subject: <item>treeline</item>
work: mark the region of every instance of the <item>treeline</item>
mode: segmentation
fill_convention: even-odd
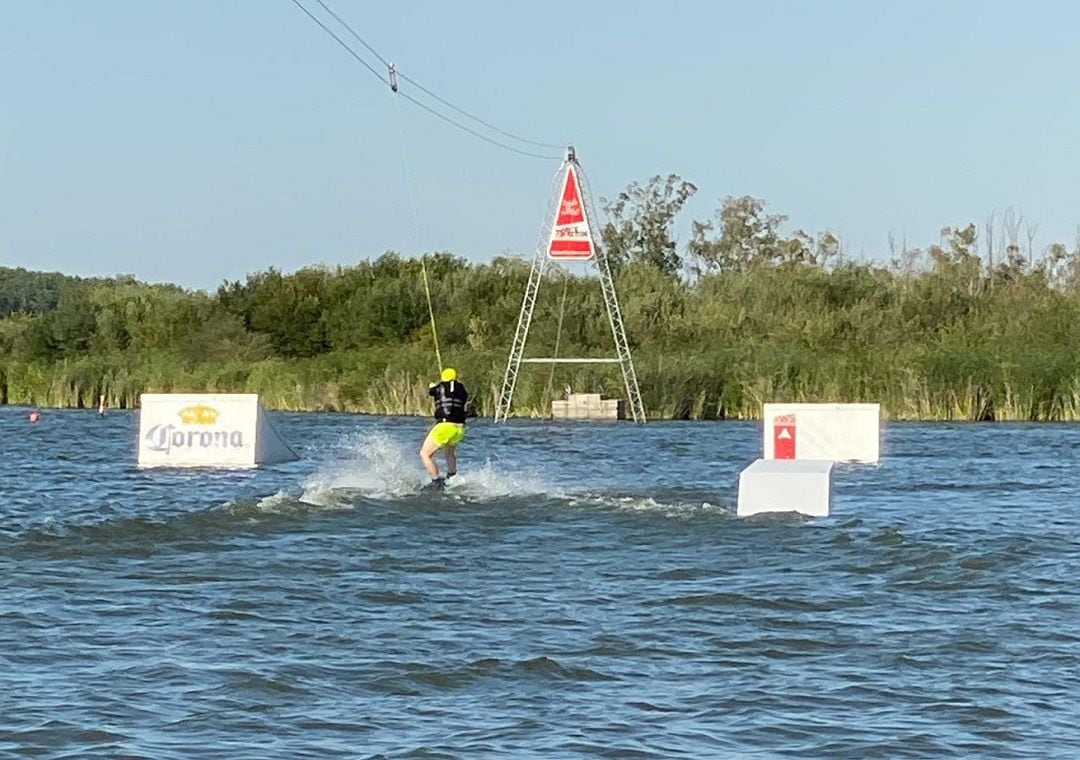
[[[925,249],[895,251],[889,263],[850,262],[834,234],[783,233],[784,216],[767,213],[763,201],[728,197],[712,220],[694,222],[692,240],[681,249],[671,236],[672,222],[695,188],[673,176],[633,185],[605,205],[610,221],[603,231],[649,417],[709,419],[757,417],[765,401],[878,401],[891,419],[1080,419],[1080,251],[1055,244],[1036,256],[1004,229],[998,261],[988,239],[981,247],[975,226],[943,229],[940,242]],[[420,262],[390,253],[351,266],[306,268],[288,275],[272,268],[223,285],[213,294],[121,278],[88,280],[0,267],[0,403],[93,407],[102,393],[111,407],[134,407],[142,391],[258,392],[271,408],[428,414],[427,384],[437,372]],[[530,258],[501,258],[480,265],[442,252],[425,257],[444,361],[456,367],[475,394],[478,414],[492,415],[529,272]],[[526,355],[596,356],[611,355],[613,339],[596,279],[551,266],[540,292]],[[611,365],[525,365],[515,395],[515,413],[544,415],[565,387],[622,398],[621,375]]]

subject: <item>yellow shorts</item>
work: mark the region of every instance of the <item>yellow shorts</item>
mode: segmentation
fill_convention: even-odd
[[[465,436],[465,425],[463,424],[442,421],[435,424],[429,433],[429,437],[440,446],[449,445],[456,445],[460,443]]]

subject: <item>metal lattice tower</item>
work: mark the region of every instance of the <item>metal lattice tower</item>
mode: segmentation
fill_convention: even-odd
[[[548,259],[548,246],[556,219],[560,196],[556,190],[552,202],[531,267],[495,415],[495,422],[503,422],[508,418],[517,381],[522,363],[619,363],[627,393],[627,400],[634,422],[642,425],[645,421],[645,413],[609,263],[600,243],[590,188],[581,172],[573,147],[567,150],[567,157],[557,176],[556,187],[562,187],[571,168],[576,175],[594,252],[592,259],[595,263],[614,340],[617,356],[613,358],[524,358],[524,352],[539,290]]]

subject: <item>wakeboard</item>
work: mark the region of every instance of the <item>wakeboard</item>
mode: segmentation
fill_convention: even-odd
[[[442,493],[446,487],[445,478],[439,478],[433,480],[428,483],[421,486],[420,491],[423,493]]]

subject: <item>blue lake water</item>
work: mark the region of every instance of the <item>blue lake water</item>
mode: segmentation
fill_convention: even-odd
[[[823,520],[742,520],[733,516],[738,472],[759,455],[760,426],[741,423],[475,423],[461,451],[461,475],[442,497],[417,493],[423,475],[415,454],[428,423],[419,419],[313,414],[273,415],[280,433],[304,455],[300,462],[250,471],[142,471],[135,467],[136,413],[46,412],[40,424],[27,424],[25,409],[0,408],[0,757],[48,758],[858,757],[1080,757],[1080,425],[886,425],[880,466],[840,466],[834,473],[833,515]]]

